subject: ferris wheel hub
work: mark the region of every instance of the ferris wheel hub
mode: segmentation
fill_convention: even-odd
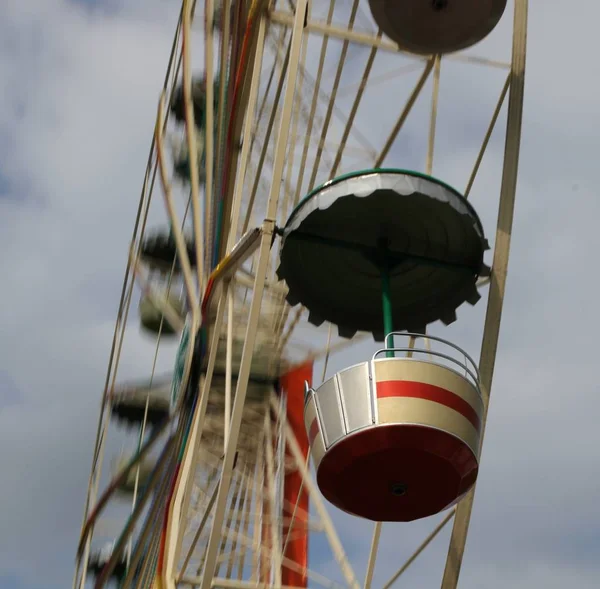
[[[426,55],[451,53],[470,47],[487,37],[496,26],[502,16],[506,6],[506,0],[369,0],[370,6],[374,20],[387,36],[404,49],[413,53]]]

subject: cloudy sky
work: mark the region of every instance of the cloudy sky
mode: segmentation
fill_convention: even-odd
[[[70,585],[74,551],[80,524],[100,397],[129,239],[179,3],[171,0],[69,0],[4,0],[0,7],[0,273],[4,280],[0,322],[0,589],[55,589]],[[481,476],[461,580],[463,589],[597,587],[600,576],[600,465],[599,392],[595,379],[598,282],[593,278],[596,252],[600,251],[598,176],[600,88],[592,49],[600,8],[591,0],[568,3],[557,0],[531,1],[521,167],[507,296]],[[384,581],[436,523],[431,521],[385,529],[376,580]],[[440,580],[448,533],[442,534],[404,578],[406,586],[435,587]],[[336,516],[358,570],[363,570],[370,539],[370,525]],[[469,325],[480,325],[485,303],[463,311],[450,336],[477,355],[478,342]],[[439,163],[435,173],[450,181],[475,155],[460,149]],[[483,168],[478,191],[497,190],[498,162],[491,160]],[[125,372],[133,373],[147,360],[145,351],[125,359]],[[489,234],[493,234],[493,199],[482,213]],[[449,92],[457,101],[466,88],[455,82]],[[501,155],[501,137],[493,154]],[[335,358],[335,368],[349,361]]]

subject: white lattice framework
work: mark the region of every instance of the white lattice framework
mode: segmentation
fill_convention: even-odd
[[[262,398],[253,398],[248,381],[253,361],[261,361],[273,379],[285,368],[307,360],[327,363],[330,356],[366,339],[341,340],[327,324],[319,329],[307,324],[304,310],[291,309],[285,301],[286,289],[274,276],[280,244],[275,235],[301,197],[324,180],[348,171],[385,165],[404,157],[428,175],[453,151],[447,140],[439,145],[439,114],[445,107],[442,73],[447,69],[470,83],[462,87],[459,104],[452,104],[452,118],[467,125],[474,108],[482,108],[482,95],[489,96],[489,80],[497,80],[498,102],[489,101],[489,116],[472,141],[477,154],[463,180],[466,197],[477,190],[476,178],[490,140],[503,132],[495,123],[506,118],[503,169],[499,189],[486,188],[488,200],[497,197],[498,212],[490,286],[481,285],[488,297],[479,366],[486,411],[491,387],[505,286],[516,186],[524,83],[527,0],[514,0],[512,20],[508,8],[501,24],[505,40],[512,39],[512,59],[508,43],[483,43],[491,54],[504,53],[506,60],[482,57],[478,48],[448,56],[417,57],[405,54],[377,32],[363,0],[258,0],[239,3],[206,1],[204,6],[185,0],[180,15],[146,171],[121,300],[96,441],[74,587],[86,587],[88,557],[97,539],[109,530],[125,544],[129,570],[122,587],[281,587],[281,567],[298,567],[284,558],[282,547],[298,530],[284,536],[282,481],[286,471],[299,470],[310,497],[311,512],[306,524],[310,534],[324,533],[340,568],[339,583],[308,567],[309,583],[326,587],[371,585],[382,524],[375,524],[365,579],[358,579],[285,417],[285,399],[269,393],[272,387],[264,383]],[[96,515],[118,498],[103,490],[109,477],[101,475],[114,426],[110,420],[112,392],[121,386],[120,359],[129,345],[138,346],[128,309],[138,287],[151,295],[170,321],[181,330],[183,321],[161,297],[156,277],[146,273],[138,256],[148,221],[172,226],[179,253],[184,252],[182,228],[196,236],[197,273],[183,258],[183,279],[163,286],[182,291],[191,303],[189,320],[194,332],[200,322],[200,302],[208,300],[205,316],[210,318],[207,346],[208,366],[193,415],[181,404],[148,453],[162,449],[145,495],[154,497],[144,505],[135,486],[133,503],[120,512],[118,524]],[[199,143],[195,133],[185,133],[189,153],[205,152],[205,183],[200,185],[198,167],[192,164],[189,185],[172,178],[167,139],[184,133],[168,117],[166,105],[180,80],[189,87],[193,71],[207,78],[206,128],[217,127]],[[474,490],[442,519],[413,555],[384,586],[389,588],[450,520],[454,522],[441,589],[457,588],[474,498]],[[246,32],[245,64],[234,109],[225,91],[221,64],[230,64],[231,39]],[[216,193],[223,196],[223,225],[218,249],[214,233]],[[159,510],[167,508],[169,516],[162,547]],[[158,550],[164,550],[163,573],[155,575]],[[174,472],[180,447],[181,461],[173,488],[167,484]],[[158,355],[152,355],[152,378],[162,364]],[[211,273],[213,250],[223,265]],[[228,127],[233,131],[227,158],[225,137]],[[173,348],[167,347],[165,365],[173,362]],[[256,360],[257,349],[262,346],[267,360]],[[191,423],[184,442],[183,423]],[[215,380],[215,365],[225,378]],[[189,102],[187,128],[192,128]]]

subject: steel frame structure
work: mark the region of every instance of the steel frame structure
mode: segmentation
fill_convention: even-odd
[[[196,2],[184,0],[161,98],[124,282],[98,427],[73,587],[84,588],[94,526],[112,492],[98,496],[111,404],[135,279],[151,295],[169,322],[181,328],[174,311],[152,289],[140,268],[139,254],[157,171],[183,271],[183,282],[191,310],[190,319],[194,335],[202,321],[200,310],[210,284],[211,323],[207,365],[171,497],[165,505],[164,560],[157,575],[146,574],[153,586],[173,589],[178,586],[282,589],[281,566],[295,567],[283,556],[277,511],[277,478],[292,470],[298,471],[320,521],[313,523],[305,513],[307,528],[324,530],[347,586],[360,586],[298,445],[297,437],[287,424],[281,398],[273,395],[266,404],[252,405],[246,401],[257,337],[267,331],[275,334],[279,351],[285,351],[304,311],[292,315],[284,300],[285,292],[272,275],[277,226],[300,195],[311,147],[312,125],[322,97],[323,59],[329,38],[342,42],[342,50],[314,158],[309,187],[315,183],[323,153],[335,147],[331,176],[339,170],[350,137],[377,52],[400,53],[399,48],[376,32],[358,30],[353,27],[359,1],[354,1],[347,28],[331,23],[336,1],[331,0],[327,21],[313,18],[311,0],[295,0],[292,10],[282,2],[240,2],[230,29],[231,1],[222,2],[223,25],[220,61],[227,63],[227,39],[246,25],[248,64],[237,80],[240,89],[237,105],[228,120],[215,116],[213,81],[215,77],[214,0],[205,0],[204,67],[206,79],[206,125],[232,129],[229,168],[217,156],[227,149],[224,133],[205,134],[206,185],[201,191],[197,166],[191,165],[190,194],[197,269],[190,266],[163,147],[167,121],[165,105],[181,72],[186,100],[186,131],[190,161],[196,161],[197,149],[191,100],[191,28]],[[481,384],[487,417],[505,290],[516,189],[523,102],[528,0],[514,0],[512,58],[510,64],[461,54],[444,57],[414,58],[424,68],[384,143],[376,154],[366,147],[360,154],[371,154],[373,167],[381,167],[432,73],[433,89],[425,173],[433,169],[440,71],[445,58],[475,65],[509,70],[464,192],[469,196],[504,102],[508,96],[506,141],[492,269],[480,360]],[[441,589],[457,588],[474,500],[475,488],[438,525],[402,567],[383,586],[388,589],[453,517],[454,522]],[[327,142],[346,53],[351,44],[370,49],[368,59],[340,140]],[[216,176],[224,198],[224,236],[217,251],[221,264],[211,273],[208,246],[213,237],[212,219],[201,213],[213,207]],[[253,157],[258,126],[269,106],[268,87],[261,100],[269,39],[279,48],[270,58],[277,83],[259,157]],[[220,340],[226,342],[225,391],[219,419],[207,415]],[[303,86],[309,74],[306,65],[308,38],[322,38],[321,59],[314,81],[308,116],[301,115]],[[375,524],[364,587],[371,587],[382,524]],[[332,340],[329,330],[326,346],[304,353],[304,361],[327,356],[349,343]],[[152,570],[152,551],[130,550],[127,557],[144,570]],[[243,468],[236,464],[242,434],[245,445],[255,438],[256,460],[244,459]],[[235,332],[244,341],[236,379],[231,372]],[[295,153],[301,117],[307,123],[307,135],[299,164]],[[118,478],[135,468],[159,438],[157,434]],[[205,469],[219,482],[202,489],[197,471]],[[128,535],[142,519],[143,508],[133,506]],[[224,112],[226,97],[222,78],[217,88],[218,112]],[[147,523],[140,533],[155,547],[157,530]],[[251,580],[243,579],[245,552],[252,554]],[[291,460],[273,452],[272,439],[290,450]],[[260,518],[267,522],[269,546],[261,546]],[[336,586],[313,571],[302,572],[321,585]],[[149,488],[168,498],[157,476]],[[264,200],[256,197],[266,174],[269,178]],[[175,427],[183,407],[179,405],[168,427]],[[133,586],[133,566],[122,586]],[[258,467],[262,468],[265,481],[256,481]],[[167,452],[163,459],[167,471],[172,457]],[[190,371],[191,352],[186,360],[186,376]],[[270,506],[260,514],[255,513],[263,503]],[[192,564],[203,574],[189,574]],[[242,337],[236,320],[245,324]],[[264,316],[274,317],[265,328]],[[217,573],[225,565],[226,577]],[[194,538],[185,544],[191,529]],[[296,190],[292,177],[297,170]]]

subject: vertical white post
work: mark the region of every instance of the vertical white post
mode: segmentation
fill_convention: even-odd
[[[515,0],[511,78],[508,105],[503,174],[501,186],[498,218],[490,287],[480,359],[480,375],[484,404],[484,414],[482,423],[481,444],[484,434],[496,356],[505,288],[515,202],[520,145],[526,53],[528,0]],[[457,589],[467,538],[476,487],[473,487],[460,502],[457,507],[442,583],[442,589]]]
[[[224,425],[224,449],[226,449],[229,436],[231,413],[232,374],[233,338],[233,322],[234,318],[233,309],[233,291],[230,284],[227,284],[227,303],[228,307],[227,324],[226,359],[225,392]]]

